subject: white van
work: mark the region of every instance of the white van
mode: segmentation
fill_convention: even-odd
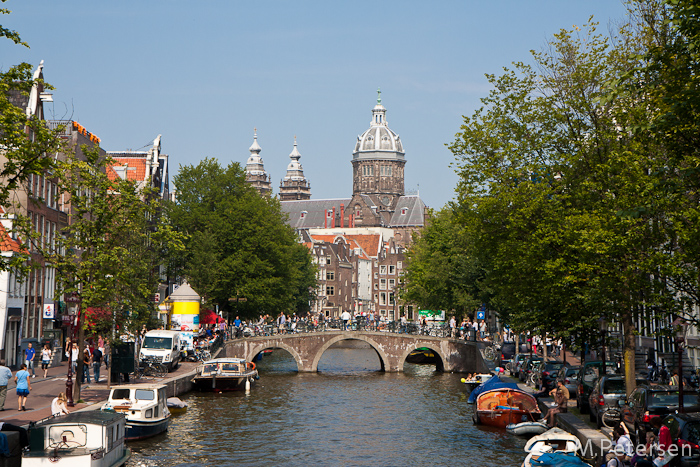
[[[180,353],[182,349],[183,342],[180,335],[180,331],[154,330],[149,331],[145,334],[139,357],[139,361],[149,361],[163,364],[167,366],[169,371],[178,368],[180,361]]]

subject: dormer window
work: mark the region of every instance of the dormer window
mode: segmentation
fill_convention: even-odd
[[[307,211],[302,211],[300,214],[300,218],[303,219],[305,218],[308,213]]]
[[[408,209],[404,207],[404,208],[401,209],[401,215],[406,215],[408,210]]]

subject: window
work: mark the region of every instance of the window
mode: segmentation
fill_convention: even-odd
[[[334,271],[326,271],[326,280],[332,281],[333,279],[334,281]]]
[[[379,289],[382,290],[386,290],[387,286],[387,282],[386,279],[382,278],[379,283]]]
[[[374,285],[374,289],[377,290],[378,288],[378,283],[375,282]]]
[[[385,275],[387,274],[387,266],[385,265],[381,265],[380,268],[380,274]]]
[[[402,261],[397,261],[397,269],[402,269]]]
[[[384,309],[380,310],[380,314],[383,316],[387,315],[386,314],[386,310],[382,310]]]
[[[151,408],[152,409],[147,409],[145,413],[145,418],[152,418],[153,416],[153,409]]]
[[[388,268],[388,274],[390,275],[394,275],[395,273],[396,267],[393,265],[389,265]]]
[[[326,295],[330,296],[334,295],[334,286],[326,286]]]
[[[394,293],[392,292],[393,293],[389,293],[389,304],[391,305],[395,305]]]
[[[395,288],[395,279],[389,279],[388,285],[389,287],[389,289],[391,289]]]
[[[304,219],[307,213],[306,211],[302,211],[300,214],[300,218],[303,219]]]
[[[408,209],[404,207],[404,208],[401,209],[401,215],[406,215],[408,210]]]
[[[382,305],[386,305],[387,303],[387,296],[386,292],[381,292],[379,295],[379,304]]]
[[[332,256],[328,255],[326,257],[326,265],[331,265],[331,257]]]

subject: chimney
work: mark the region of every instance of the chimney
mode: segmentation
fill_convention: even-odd
[[[327,228],[328,213],[327,209],[325,212],[324,210],[324,228]]]
[[[340,205],[340,227],[341,229],[344,228],[344,205],[342,202]]]
[[[354,216],[353,214],[349,214],[348,225],[349,228],[354,228]]]
[[[333,206],[332,211],[332,224],[331,228],[335,228],[335,223],[336,211],[335,206]]]

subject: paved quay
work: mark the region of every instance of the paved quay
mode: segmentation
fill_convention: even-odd
[[[67,361],[49,369],[47,378],[43,378],[43,370],[36,370],[36,377],[30,380],[32,389],[26,403],[27,411],[18,411],[18,406],[13,373],[13,378],[8,386],[7,397],[5,402],[4,411],[0,411],[0,421],[17,425],[24,426],[51,416],[51,402],[61,392],[65,392],[68,368]],[[182,362],[178,369],[170,373],[165,378],[145,377],[139,380],[131,379],[130,383],[163,383],[168,385],[168,397],[181,394],[189,390],[189,381],[194,375],[194,370],[198,363]],[[103,367],[101,373],[101,377],[98,383],[83,384],[81,388],[81,403],[76,403],[74,407],[68,409],[72,412],[80,410],[97,410],[109,397],[109,388],[107,384],[107,370]],[[75,376],[73,380],[75,385]]]

